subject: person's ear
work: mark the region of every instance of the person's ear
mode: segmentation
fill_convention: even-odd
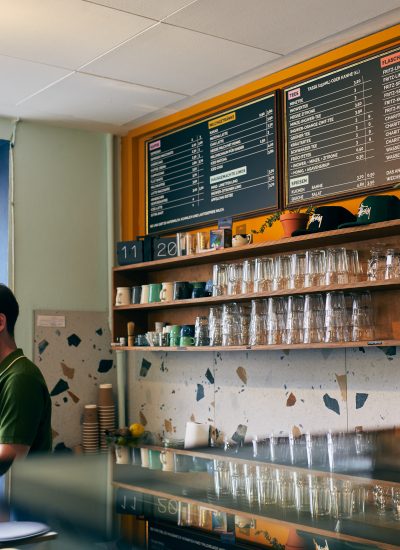
[[[7,330],[7,325],[6,316],[2,313],[0,313],[0,334],[3,332]]]

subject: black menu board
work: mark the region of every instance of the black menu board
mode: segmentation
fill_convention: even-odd
[[[367,58],[293,86],[284,90],[284,101],[286,145],[285,202],[288,206],[334,200],[338,197],[373,193],[381,189],[392,187],[393,183],[400,181],[400,47]]]
[[[170,133],[156,137],[146,143],[147,201],[147,233],[171,232],[181,228],[200,225],[224,217],[238,217],[259,212],[273,210],[278,207],[276,116],[276,94],[272,93]]]

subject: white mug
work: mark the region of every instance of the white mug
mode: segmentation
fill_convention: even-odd
[[[148,468],[149,466],[149,453],[147,448],[142,448],[140,449],[141,459],[141,463],[142,467],[144,467]]]
[[[170,301],[174,300],[173,299],[173,292],[174,286],[173,282],[166,282],[162,283],[162,288],[160,292],[160,298],[161,302]]]
[[[141,299],[140,302],[141,304],[145,304],[149,302],[149,285],[142,285]]]
[[[252,241],[252,235],[250,234],[236,234],[232,239],[232,246],[234,247],[243,246],[251,243]]]
[[[116,297],[115,304],[116,306],[120,306],[129,305],[131,301],[131,291],[130,287],[117,287],[116,292]]]
[[[162,470],[165,471],[174,471],[174,453],[170,451],[165,450],[160,452],[160,460],[162,464]]]

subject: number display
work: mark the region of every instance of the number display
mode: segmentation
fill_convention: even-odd
[[[136,263],[143,262],[143,241],[124,241],[117,243],[117,259],[119,265],[127,265]]]

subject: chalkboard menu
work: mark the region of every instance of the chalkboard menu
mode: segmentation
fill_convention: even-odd
[[[272,210],[278,208],[276,117],[276,95],[272,93],[227,111],[164,135],[154,138],[146,143],[147,201],[147,233],[171,232],[181,228],[200,225],[224,217],[238,217],[253,213]]]
[[[291,205],[313,203],[335,199],[340,196],[366,194],[390,187],[400,179],[400,47],[367,58],[293,86],[284,90],[284,103],[286,138],[285,203]]]

